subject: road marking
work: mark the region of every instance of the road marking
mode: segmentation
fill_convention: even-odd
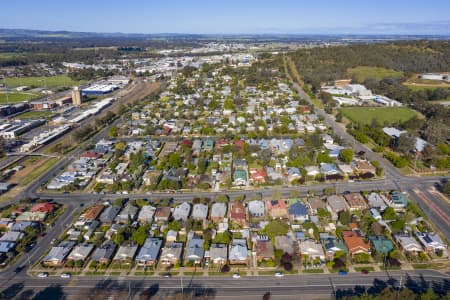
[[[444,213],[443,213],[441,209],[427,197],[420,190],[414,189],[413,190],[417,196],[421,198],[425,203],[429,205],[438,216],[440,216],[443,221],[449,226],[450,226],[450,217],[449,217]]]

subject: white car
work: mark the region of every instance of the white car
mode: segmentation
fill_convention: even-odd
[[[60,277],[63,278],[71,278],[71,274],[69,273],[63,273],[63,275],[62,273]]]
[[[239,279],[241,277],[239,273],[234,273],[232,277],[235,279]]]
[[[276,272],[275,275],[275,277],[284,277],[284,274],[280,272]]]
[[[47,278],[49,274],[45,272],[41,273],[39,273],[38,276],[40,278]]]

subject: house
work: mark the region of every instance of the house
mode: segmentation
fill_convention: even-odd
[[[158,238],[147,238],[144,243],[137,256],[136,257],[136,263],[140,266],[152,266],[156,264],[158,257],[162,244],[162,240]]]
[[[88,256],[90,255],[94,248],[94,246],[93,244],[89,244],[85,243],[87,244],[82,244],[75,246],[68,257],[68,260],[77,261],[81,261],[85,262]]]
[[[387,200],[381,195],[377,193],[373,192],[366,197],[369,205],[369,207],[378,209],[383,210],[386,208],[386,202]]]
[[[26,228],[32,227],[36,227],[40,224],[39,223],[31,221],[23,221],[19,222],[9,223],[7,227],[8,227],[10,231],[23,232],[24,232]]]
[[[135,220],[138,210],[138,208],[132,205],[126,205],[120,212],[116,217],[115,220],[117,223],[124,224],[129,224]]]
[[[371,163],[366,160],[357,160],[356,163],[356,170],[357,170],[359,174],[364,174],[369,173],[375,175],[376,173],[376,169]]]
[[[348,249],[350,254],[352,257],[357,254],[362,253],[370,254],[370,245],[363,240],[357,233],[356,231],[343,231],[342,234],[343,239]]]
[[[198,220],[206,220],[208,215],[208,205],[199,203],[194,205],[192,215],[193,219]]]
[[[99,218],[102,223],[107,224],[112,224],[114,220],[119,212],[121,208],[118,206],[108,206],[101,214]]]
[[[310,176],[315,177],[320,174],[320,171],[318,167],[316,166],[306,166],[305,168],[307,176]]]
[[[360,210],[364,210],[368,208],[367,204],[365,200],[360,193],[347,193],[343,195],[349,205],[350,211]]]
[[[85,223],[84,230],[86,230],[86,231],[83,236],[83,238],[88,241],[93,234],[97,228],[100,224],[100,222],[96,220],[92,220]]]
[[[146,205],[142,207],[138,215],[138,220],[140,224],[147,224],[151,223],[155,214],[156,210],[156,208],[150,205]]]
[[[295,167],[290,167],[292,168],[288,168],[287,173],[288,181],[292,183],[293,182],[302,178],[301,173],[299,169]]]
[[[411,236],[403,234],[396,234],[395,236],[394,234],[394,239],[404,252],[407,253],[415,255],[421,252],[423,252],[423,250],[419,243]]]
[[[389,205],[395,209],[401,209],[405,208],[408,204],[409,199],[408,198],[405,194],[398,191],[394,191],[390,193],[390,198],[388,201]]]
[[[304,222],[304,221],[309,219],[308,215],[308,211],[305,205],[300,201],[297,201],[293,204],[291,204],[288,211],[289,219],[293,221]]]
[[[320,259],[320,261],[324,261],[325,260],[325,256],[324,251],[321,244],[316,242],[315,240],[309,239],[299,242],[299,245],[300,253],[303,259],[307,259],[311,260]]]
[[[129,265],[133,260],[137,251],[138,247],[139,246],[133,245],[123,245],[121,246],[120,246],[116,254],[113,259],[114,263]]]
[[[234,169],[233,177],[234,179],[233,184],[236,186],[243,186],[247,185],[247,173],[245,170],[237,169],[235,171]]]
[[[24,236],[25,235],[21,232],[13,231],[8,231],[10,232],[6,232],[3,236],[0,237],[0,242],[16,242],[16,243],[21,240]]]
[[[64,242],[66,241],[62,242],[57,246],[52,247],[49,253],[45,256],[43,260],[43,264],[47,266],[62,266],[66,258],[71,251],[73,247],[75,244],[75,242]]]
[[[104,209],[104,206],[102,205],[94,205],[86,210],[80,217],[81,220],[96,220]]]
[[[156,209],[154,218],[156,222],[167,222],[171,214],[171,210],[170,207],[157,207]]]
[[[38,212],[25,211],[16,218],[16,221],[20,222],[25,221],[30,221],[43,222],[45,219],[48,213],[36,211]]]
[[[275,257],[274,252],[274,248],[271,241],[269,240],[259,240],[259,238],[256,242],[256,247],[255,245],[256,251],[256,257],[258,262],[270,260],[274,260]]]
[[[14,242],[0,242],[0,254],[4,255],[5,254],[13,251],[16,245],[16,243]]]
[[[335,175],[339,174],[339,172],[334,164],[330,163],[320,163],[320,173],[324,175],[326,180],[326,176]]]
[[[369,236],[369,238],[368,238],[371,242],[376,252],[385,255],[389,254],[394,248],[393,242],[389,239],[384,236]]]
[[[309,213],[311,215],[317,215],[318,209],[326,209],[326,204],[323,200],[318,197],[310,197],[312,198],[308,198],[306,203],[308,207]]]
[[[248,253],[246,241],[245,239],[233,239],[230,245],[229,256],[229,260],[230,264],[247,264],[248,262]]]
[[[236,201],[231,204],[230,215],[230,220],[234,223],[239,225],[242,227],[247,227],[247,225],[246,214],[244,205],[240,202]]]
[[[250,174],[250,180],[252,184],[262,184],[266,183],[267,179],[267,175],[268,177],[266,170],[262,168],[263,169],[250,168],[249,172]]]
[[[178,236],[178,232],[174,230],[169,230],[166,235],[166,241],[167,243],[171,243],[176,241]]]
[[[287,216],[288,211],[287,210],[286,203],[283,201],[285,200],[269,200],[271,201],[267,201],[267,206],[269,215],[273,218],[286,218]]]
[[[339,213],[347,209],[348,207],[345,200],[340,196],[334,195],[332,195],[327,197],[327,208],[330,213],[332,213],[334,219],[336,220]],[[334,218],[335,215],[336,218]]]
[[[283,251],[283,253],[287,253],[291,255],[294,255],[295,252],[294,247],[294,243],[292,239],[288,236],[286,235],[282,235],[284,236],[275,236],[275,248]]]
[[[419,241],[422,245],[423,249],[428,253],[435,253],[438,251],[445,251],[447,248],[447,246],[442,240],[436,233],[419,232],[415,232],[415,234]]]
[[[228,252],[228,248],[227,245],[223,244],[215,244],[215,243],[210,245],[209,255],[211,260],[214,265],[223,265],[227,263]]]
[[[160,259],[160,263],[164,265],[173,265],[177,264],[180,260],[182,252],[183,247],[182,243],[173,242],[175,243],[166,244],[162,251]]]
[[[162,173],[160,170],[149,170],[145,172],[142,178],[144,185],[149,186],[157,185],[161,179]]]
[[[255,217],[264,217],[265,215],[265,205],[264,201],[257,200],[253,200],[248,203],[248,211],[250,216]]]
[[[187,244],[186,251],[185,260],[192,262],[195,264],[199,264],[202,262],[204,255],[204,246],[203,248],[204,240],[201,238],[193,238],[188,241],[188,246]]]
[[[329,237],[329,238],[322,240],[323,245],[325,252],[327,260],[333,260],[335,256],[338,252],[348,253],[348,249],[343,241],[339,240],[338,240],[334,237]]]
[[[225,216],[227,211],[227,207],[225,203],[214,203],[211,208],[211,212],[210,217],[212,221],[216,223],[221,221]]]
[[[96,262],[100,264],[109,264],[110,261],[114,254],[116,247],[114,243],[110,240],[106,240],[101,246],[96,248],[93,253],[91,259],[91,260]]]
[[[53,212],[55,207],[53,206],[55,205],[47,202],[42,202],[44,203],[38,203],[33,206],[30,210],[30,212],[39,212],[49,214]]]
[[[191,207],[189,203],[185,202],[184,202],[174,208],[173,216],[174,220],[185,221],[188,219],[190,213]]]

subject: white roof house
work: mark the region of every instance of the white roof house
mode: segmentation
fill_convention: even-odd
[[[148,223],[152,222],[154,214],[155,214],[156,210],[156,208],[150,205],[146,205],[142,207],[139,213],[138,218],[139,222],[146,223]]]
[[[208,205],[199,203],[197,204],[195,204],[193,208],[192,217],[197,220],[199,220],[206,219],[208,215]]]
[[[422,252],[423,250],[419,243],[411,236],[407,235],[397,234],[399,235],[394,235],[394,238],[397,243],[400,244],[401,248],[406,252]]]
[[[245,239],[234,239],[230,245],[229,258],[231,264],[235,263],[247,263],[248,253],[246,242]]]
[[[265,214],[265,202],[259,200],[249,201],[248,208],[249,214],[254,217],[263,217]]]
[[[92,244],[82,244],[74,247],[74,249],[73,249],[68,257],[69,260],[73,260],[76,261],[80,260],[85,261],[87,258],[91,253],[94,248],[94,245]]]
[[[324,251],[321,244],[313,240],[305,240],[300,242],[299,243],[299,248],[302,255],[303,256],[308,256],[308,258],[313,260],[317,258],[321,260],[325,260],[325,256]]]
[[[186,221],[188,218],[190,213],[191,207],[189,203],[185,202],[184,202],[176,207],[175,208],[173,213],[173,217],[175,220],[179,220]]]
[[[216,221],[224,218],[226,214],[227,210],[227,207],[225,203],[214,203],[211,208],[211,216],[210,216],[213,221]]]

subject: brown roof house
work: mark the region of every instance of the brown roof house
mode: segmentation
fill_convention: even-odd
[[[240,202],[236,201],[231,204],[230,214],[230,218],[232,222],[239,225],[243,227],[247,227],[246,212],[244,205]]]
[[[367,203],[360,193],[349,193],[348,194],[344,194],[344,198],[345,198],[350,208],[350,211],[361,210],[367,209],[368,207]]]
[[[258,262],[270,260],[272,260],[275,258],[274,253],[274,248],[271,241],[269,240],[257,240],[256,243],[256,255]]]
[[[365,242],[362,237],[361,237],[354,231],[342,231],[342,236],[351,256],[353,257],[353,256],[357,254],[362,253],[370,254],[370,250],[371,250],[369,243]]]

